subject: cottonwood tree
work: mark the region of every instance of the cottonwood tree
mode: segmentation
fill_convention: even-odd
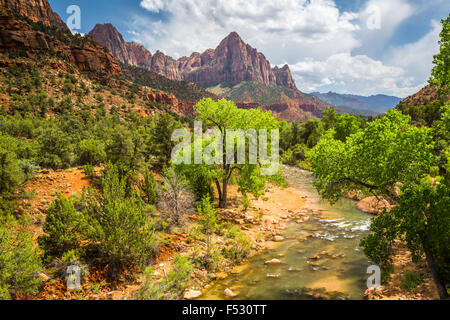
[[[322,196],[333,202],[342,197],[346,191],[360,189],[385,198],[396,205],[389,213],[385,212],[374,219],[371,228],[372,233],[360,242],[364,252],[374,262],[381,265],[385,271],[389,269],[392,261],[394,240],[399,239],[405,241],[413,255],[413,260],[418,261],[424,255],[438,289],[441,298],[447,298],[447,288],[450,279],[448,275],[450,239],[449,233],[450,227],[450,190],[448,185],[435,183],[441,178],[431,179],[427,177],[431,167],[437,163],[432,153],[433,147],[431,129],[424,127],[418,128],[409,124],[411,118],[396,111],[389,111],[384,117],[369,124],[366,130],[353,134],[344,142],[334,139],[333,132],[328,133],[307,156],[312,165],[316,180],[314,184]],[[400,182],[402,186],[400,192],[395,192],[395,185]]]
[[[227,208],[228,189],[229,181],[234,173],[246,172],[248,174],[237,176],[239,186],[247,186],[253,181],[261,186],[261,169],[267,165],[262,158],[261,154],[257,155],[250,151],[250,145],[255,146],[259,141],[259,149],[271,150],[272,144],[270,130],[278,129],[278,123],[270,112],[264,112],[260,109],[256,109],[246,110],[237,108],[233,102],[223,99],[216,102],[209,98],[200,101],[194,108],[198,115],[197,119],[202,121],[207,129],[215,129],[220,132],[221,140],[221,149],[213,156],[221,158],[220,164],[208,165],[208,168],[214,172],[213,180],[216,185],[219,197],[219,208]],[[245,139],[245,148],[244,150],[238,145],[236,136],[231,134],[229,130],[235,130],[245,134],[251,130],[256,134],[258,141],[253,141],[247,136]],[[249,150],[249,154],[245,154],[245,164],[238,164],[238,152]],[[269,136],[266,141],[261,139],[260,130],[267,130]],[[227,154],[227,145],[234,145],[234,154]],[[256,164],[249,161],[252,156],[256,157]],[[202,143],[203,150],[210,145]],[[234,161],[229,161],[230,157],[234,157]],[[271,157],[276,155],[269,154]],[[245,181],[239,178],[243,177]]]
[[[392,203],[398,202],[399,196],[396,190],[396,184],[409,185],[417,184],[424,175],[428,173],[435,159],[432,153],[433,147],[431,129],[424,127],[418,128],[410,124],[410,117],[403,115],[397,111],[391,110],[382,118],[370,123],[364,131],[360,131],[348,137],[345,142],[335,139],[333,130],[329,131],[307,155],[307,159],[311,162],[315,177],[314,185],[323,197],[335,202],[347,192],[356,189],[360,189],[376,196],[382,196]]]

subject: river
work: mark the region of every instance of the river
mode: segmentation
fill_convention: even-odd
[[[205,291],[201,299],[210,300],[219,300],[224,299],[224,289],[229,288],[239,295],[232,299],[239,300],[297,300],[320,299],[347,299],[356,300],[363,299],[368,275],[367,268],[370,264],[359,246],[360,239],[367,235],[372,216],[364,213],[357,209],[354,201],[343,199],[333,206],[319,196],[312,184],[313,178],[310,172],[294,168],[284,167],[284,172],[289,186],[296,188],[307,197],[304,209],[310,221],[299,224],[293,221],[289,223],[283,235],[286,239],[272,248],[258,253],[244,266],[239,274],[231,275],[225,279],[216,281]],[[275,258],[279,259],[281,264],[266,265],[265,262]],[[296,239],[288,239],[294,235]]]

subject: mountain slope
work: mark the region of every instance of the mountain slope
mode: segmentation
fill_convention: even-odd
[[[25,16],[34,22],[41,22],[44,26],[60,29],[64,31],[70,32],[69,28],[66,25],[62,20],[59,15],[54,12],[49,4],[47,0],[0,0],[0,6],[10,9],[15,14]]]
[[[372,111],[378,113],[384,113],[388,110],[395,107],[402,99],[397,97],[384,95],[375,95],[367,97],[363,96],[347,94],[340,94],[332,92],[324,93],[314,92],[313,95],[326,102],[334,106],[341,106],[351,108],[357,110],[368,111]]]
[[[434,101],[440,98],[440,97],[437,86],[428,85],[422,89],[418,92],[406,98],[399,103],[398,106],[422,106]],[[448,96],[446,100],[450,100]]]
[[[119,65],[111,54],[93,40],[79,36],[74,36],[69,32],[60,32],[51,27],[36,23],[27,17],[12,14],[10,10],[0,6],[0,52],[5,52],[10,54],[15,51],[17,55],[26,55],[30,56],[45,53],[63,58],[77,66],[80,70],[100,74],[107,74],[110,76],[121,76],[121,71]]]

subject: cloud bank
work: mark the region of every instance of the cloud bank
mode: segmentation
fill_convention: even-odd
[[[355,12],[340,10],[334,1],[330,0],[177,0],[141,0],[140,7],[153,15],[137,14],[130,19],[129,29],[130,35],[134,40],[141,43],[153,52],[158,49],[175,58],[216,47],[220,41],[232,31],[238,32],[245,41],[265,54],[273,64],[280,65],[286,63],[290,65],[299,89],[306,92],[331,90],[343,93],[351,93],[367,95],[378,93],[390,94],[404,97],[415,92],[424,85],[430,72],[433,55],[438,52],[438,35],[441,27],[436,21],[430,22],[431,31],[417,41],[393,47],[389,42],[400,25],[419,10],[406,0],[368,0]]]

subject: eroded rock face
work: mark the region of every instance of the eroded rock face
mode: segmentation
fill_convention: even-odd
[[[120,76],[121,70],[111,53],[105,51],[101,46],[94,42],[86,42],[84,45],[66,44],[47,34],[33,29],[29,24],[21,20],[16,19],[4,8],[0,10],[0,51],[10,52],[15,50],[25,52],[30,55],[38,53],[42,51],[52,51],[60,57],[64,57],[77,66],[82,71],[108,74],[114,76]],[[71,37],[68,33],[67,37]]]
[[[122,36],[112,24],[102,24],[104,25],[97,24],[89,34],[94,39],[100,44],[110,50],[114,57],[121,62],[134,66],[139,66],[148,69],[150,68],[151,62],[152,54],[141,45],[134,42],[125,42]]]
[[[66,25],[62,20],[59,15],[54,12],[49,4],[47,0],[0,0],[0,6],[7,8],[21,15],[23,15],[35,22],[42,22],[44,25],[64,30],[70,32],[69,28]]]
[[[282,86],[289,89],[296,89],[291,73],[287,65],[280,69],[276,67],[272,69],[270,63],[263,54],[244,42],[236,32],[231,32],[219,45],[215,50],[210,49],[201,55],[201,65],[197,68],[191,71],[187,70],[183,70],[185,80],[194,82],[204,87],[210,87],[225,83],[232,86],[245,81],[255,81],[268,86]]]

